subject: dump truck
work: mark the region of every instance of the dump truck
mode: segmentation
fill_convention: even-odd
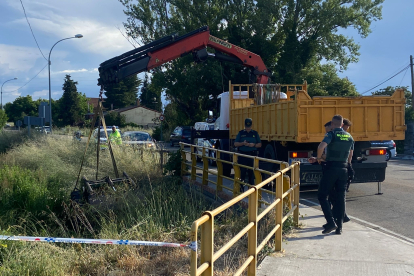
[[[269,84],[271,75],[260,56],[226,41],[211,35],[208,26],[201,28],[180,36],[173,34],[159,39],[106,61],[100,65],[98,83],[102,91],[106,85],[114,84],[129,76],[153,69],[177,58],[191,54],[196,62],[202,62],[208,58],[239,64],[250,69],[251,79],[256,80],[254,84],[229,84],[230,91],[220,94],[220,116],[217,130],[195,131],[192,138],[202,138],[217,139],[215,148],[230,151],[234,150],[233,144],[238,131],[244,128],[244,118],[251,117],[254,123],[253,127],[260,134],[262,141],[260,155],[266,158],[291,162],[301,161],[301,184],[318,184],[321,177],[320,166],[307,164],[307,159],[314,154],[319,143],[324,137],[324,126],[336,113],[348,118],[353,122],[350,132],[356,141],[353,162],[353,166],[356,173],[354,182],[382,182],[385,178],[386,163],[384,149],[371,147],[370,140],[403,140],[405,128],[404,118],[405,102],[404,93],[399,89],[391,96],[331,97],[310,97],[307,92],[307,84]],[[229,177],[231,170],[231,165],[223,164],[223,173]],[[223,154],[222,157],[231,160],[231,156]],[[209,52],[208,49],[214,49],[214,53]]]
[[[397,89],[392,96],[361,96],[353,97],[319,96],[310,97],[307,91],[308,86],[306,82],[302,84],[275,84],[271,85],[251,84],[233,84],[229,82],[230,91],[220,95],[220,116],[218,120],[219,130],[229,130],[229,141],[221,140],[226,145],[217,145],[215,147],[234,151],[233,143],[239,131],[244,128],[244,118],[253,118],[253,129],[259,133],[262,141],[262,145],[259,155],[265,158],[285,161],[291,163],[295,161],[301,162],[301,185],[312,184],[319,184],[322,175],[320,166],[309,164],[308,158],[315,155],[318,144],[323,140],[325,133],[324,124],[330,121],[334,115],[339,114],[351,120],[352,125],[349,131],[355,141],[355,147],[352,161],[355,172],[354,183],[371,182],[384,182],[387,164],[385,157],[386,152],[385,148],[371,147],[370,141],[377,140],[405,140],[405,98],[403,90]],[[229,175],[229,168],[225,168],[225,173]]]

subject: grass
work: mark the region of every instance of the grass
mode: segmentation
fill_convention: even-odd
[[[119,239],[189,243],[191,225],[203,212],[214,208],[202,195],[192,188],[185,190],[181,184],[181,179],[172,175],[165,177],[155,157],[150,154],[139,155],[129,148],[116,148],[115,153],[119,171],[126,171],[137,184],[135,189],[127,190],[120,187],[109,195],[116,203],[111,210],[87,205],[81,206],[69,200],[69,195],[75,185],[85,144],[63,137],[53,137],[46,135],[34,135],[31,139],[18,132],[11,134],[0,133],[0,147],[2,151],[0,162],[0,234],[11,235],[70,237]],[[181,248],[85,245],[75,244],[49,244],[9,241],[0,241],[0,275],[178,275],[189,275],[190,250]],[[219,249],[246,225],[247,217],[245,210],[230,210],[217,217],[215,229],[215,249]],[[243,262],[247,246],[246,236],[215,262],[216,275],[231,275]],[[96,152],[91,147],[87,152],[82,175],[89,179],[94,179],[96,171]],[[103,151],[99,168],[99,177],[109,176],[114,177],[111,160],[108,152]],[[265,220],[260,224],[259,241],[263,238],[273,223],[271,218]],[[273,247],[270,243],[260,258]]]

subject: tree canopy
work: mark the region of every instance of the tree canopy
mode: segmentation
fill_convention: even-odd
[[[105,102],[103,103],[104,107],[110,109],[112,104],[114,109],[126,107],[131,105],[135,105],[138,97],[138,87],[140,86],[141,82],[136,75],[122,80],[119,83],[106,86],[104,94],[105,94],[106,98]]]
[[[151,82],[150,84],[149,78],[147,74],[145,74],[145,76],[143,84],[141,88],[140,95],[139,94],[140,105],[156,110],[161,112],[162,107],[161,96],[161,90],[158,86],[157,89]]]
[[[77,82],[72,80],[70,75],[65,75],[64,83],[62,87],[63,91],[63,95],[58,102],[59,107],[58,118],[54,120],[54,123],[59,126],[76,125],[82,123],[84,119],[85,114],[88,112],[87,107],[87,99],[85,95],[77,91]]]
[[[0,109],[0,128],[3,128],[6,124],[8,120],[8,118],[4,110],[2,109]]]
[[[205,25],[209,26],[211,34],[260,55],[267,66],[273,73],[272,83],[301,83],[305,77],[310,77],[321,82],[323,87],[318,87],[315,80],[313,93],[340,95],[355,95],[355,89],[350,81],[336,77],[330,82],[329,76],[337,75],[333,68],[346,69],[349,63],[357,61],[359,46],[353,39],[342,34],[341,29],[354,28],[364,38],[371,32],[370,27],[372,22],[381,19],[381,3],[385,0],[283,0],[279,1],[261,0],[237,0],[233,1],[217,0],[119,0],[125,7],[124,11],[128,18],[124,25],[129,36],[137,40],[147,43],[173,33],[184,34]],[[248,70],[239,65],[225,63],[221,64],[214,60],[208,60],[201,64],[194,65],[190,56],[186,56],[168,63],[152,72],[153,76],[151,81],[154,86],[166,91],[167,98],[172,101],[184,116],[191,121],[204,120],[206,111],[215,106],[214,101],[208,101],[224,91],[228,91],[228,81],[235,83],[252,83]],[[310,69],[322,61],[329,63],[325,66],[319,65],[319,76],[312,76]]]

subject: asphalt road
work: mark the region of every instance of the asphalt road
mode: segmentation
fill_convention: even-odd
[[[393,159],[388,162],[388,166],[386,172],[386,178],[382,185],[382,195],[377,195],[377,183],[361,183],[351,184],[349,193],[347,193],[347,201],[346,206],[347,214],[354,217],[379,226],[414,240],[414,161],[410,160]],[[317,187],[303,187],[301,190],[301,195],[302,203],[309,205],[310,201],[318,203],[317,196]],[[346,231],[346,224],[343,229]]]

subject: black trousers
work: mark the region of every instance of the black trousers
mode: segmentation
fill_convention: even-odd
[[[246,176],[247,174],[248,178],[248,182],[250,185],[254,185],[254,179],[255,179],[253,170],[240,167],[241,175],[241,180],[245,182]],[[254,163],[254,159],[253,158],[249,158],[240,156],[238,158],[238,162],[239,164],[251,167],[253,167]],[[257,156],[257,151],[249,152],[243,152],[239,151],[240,154],[248,155],[253,156]]]
[[[319,188],[318,193],[318,199],[320,204],[326,220],[328,224],[334,223],[334,216],[337,223],[338,228],[342,230],[343,219],[345,211],[345,198],[347,182],[348,177],[346,165],[345,163],[333,164],[328,163],[325,168],[323,174]],[[331,208],[331,204],[328,199],[328,198],[333,189],[336,191],[331,195],[334,200],[334,210],[335,214],[334,215]]]

